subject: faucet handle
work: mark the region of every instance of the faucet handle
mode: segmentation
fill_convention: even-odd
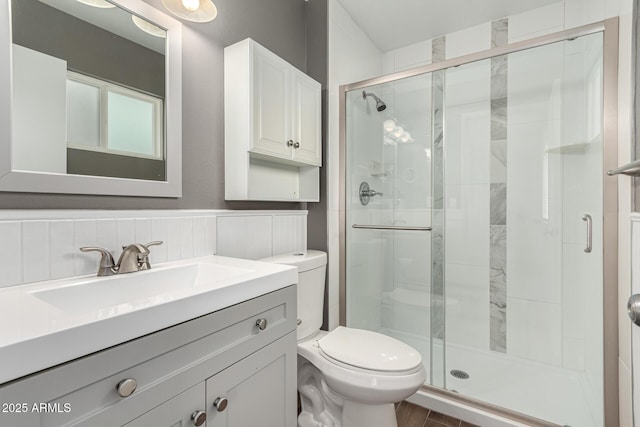
[[[142,270],[146,270],[151,269],[151,267],[148,256],[150,252],[149,249],[150,246],[154,246],[163,244],[163,241],[153,241],[146,244],[144,244],[140,245],[146,249],[146,253],[142,253],[139,255],[140,269]]]
[[[99,268],[97,274],[99,276],[108,276],[116,273],[112,270],[115,266],[114,260],[112,254],[107,250],[103,248],[97,247],[82,247],[79,249],[83,252],[90,252],[95,251],[101,253],[101,258]]]

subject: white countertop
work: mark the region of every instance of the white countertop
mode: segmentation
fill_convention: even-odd
[[[297,283],[297,271],[295,267],[217,256],[204,257],[155,265],[152,270],[104,278],[86,276],[43,282],[0,289],[0,384],[177,324]],[[108,281],[127,279],[126,286],[132,281],[150,274],[163,274],[195,263],[203,266],[197,276],[198,284],[192,286],[171,282],[154,289],[153,295],[144,295],[151,287],[127,288],[126,296],[121,295],[112,301],[100,294],[99,289],[112,293],[106,285],[117,283]],[[216,268],[226,274],[215,275]],[[95,292],[95,300],[89,300]],[[76,300],[76,289],[80,291]]]

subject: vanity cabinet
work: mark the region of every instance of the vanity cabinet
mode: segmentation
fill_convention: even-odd
[[[285,347],[289,344],[276,342],[260,350],[212,377],[206,381],[206,404],[211,416],[207,418],[207,426],[211,427],[256,426],[289,426],[291,408],[287,403],[288,396],[287,389],[296,389],[296,376],[287,375],[287,360],[290,356]],[[295,353],[292,358],[296,359]]]
[[[296,426],[296,296],[295,285],[285,288],[67,363],[0,386],[0,402],[25,404],[26,411],[0,412],[0,425],[5,426],[116,426],[141,427],[152,426],[195,425],[194,414],[207,419],[200,425],[219,426],[275,425],[289,427]],[[136,387],[132,394],[127,386],[135,383]]]
[[[247,39],[225,48],[225,189],[226,200],[258,200],[317,201],[319,196],[319,168],[322,162],[321,113],[321,85],[311,78],[251,39]]]
[[[196,424],[195,420],[204,407],[204,400],[205,388],[204,383],[200,383],[173,398],[132,421],[126,424],[126,427],[150,427],[148,426],[161,427],[187,426]]]

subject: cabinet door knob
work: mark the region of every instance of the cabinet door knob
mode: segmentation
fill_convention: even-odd
[[[263,318],[262,319],[258,319],[256,322],[256,326],[262,331],[266,329],[267,325],[267,319]]]
[[[131,378],[122,380],[118,383],[116,388],[119,395],[124,398],[129,397],[136,390],[137,384],[136,380]]]
[[[219,412],[223,412],[226,408],[228,404],[228,400],[223,397],[219,397],[214,401],[213,405],[217,410]]]
[[[291,147],[295,145],[294,144],[293,140],[288,140],[286,144],[287,144],[287,147]]]
[[[191,419],[193,422],[194,426],[199,426],[203,425],[206,420],[207,416],[205,411],[196,411],[191,415]]]
[[[298,149],[300,146],[300,142],[295,142],[293,145],[295,149]]]

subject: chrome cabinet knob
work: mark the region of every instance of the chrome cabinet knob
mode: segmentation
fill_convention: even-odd
[[[300,142],[295,142],[293,145],[294,148],[296,149],[300,148]]]
[[[119,395],[124,398],[128,397],[133,394],[137,387],[137,383],[135,379],[130,378],[122,380],[118,383],[116,388]]]
[[[256,322],[256,326],[262,331],[266,329],[267,325],[267,320],[264,318],[260,319],[259,318]]]
[[[194,426],[199,426],[203,425],[206,420],[207,416],[205,411],[196,411],[191,415],[191,419],[193,422]]]
[[[228,404],[228,400],[223,397],[219,397],[213,402],[213,406],[217,409],[218,412],[223,412],[226,408]]]
[[[294,144],[293,140],[289,140],[286,142],[287,146],[287,147],[291,147],[295,145]]]
[[[634,294],[629,298],[627,306],[629,316],[632,321],[635,325],[640,326],[640,294]]]

